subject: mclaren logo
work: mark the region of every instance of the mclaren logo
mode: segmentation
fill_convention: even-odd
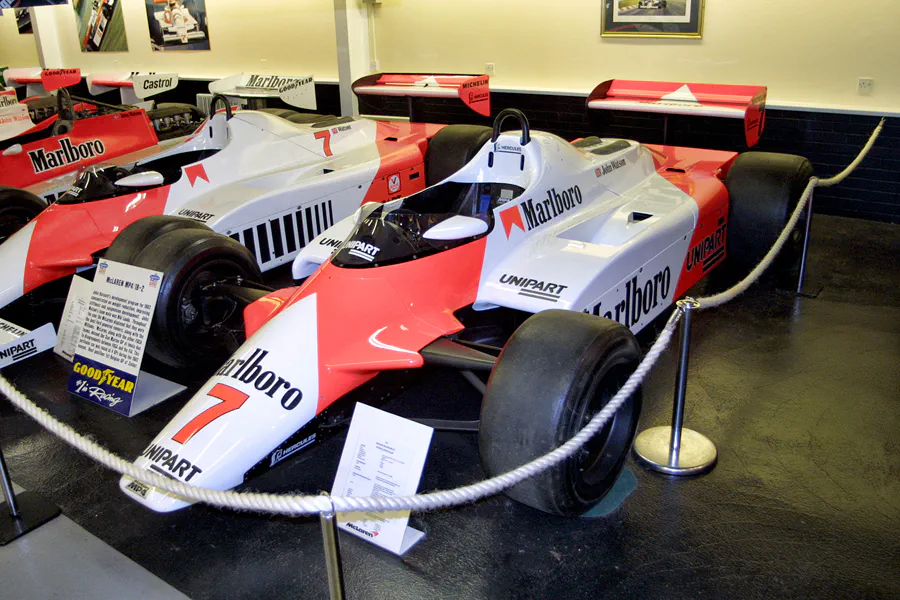
[[[59,148],[54,150],[40,148],[28,152],[34,172],[40,173],[65,166],[105,154],[106,149],[101,139],[91,140],[75,145],[67,138],[60,138],[59,143]]]
[[[350,522],[346,523],[347,527],[368,537],[373,538],[377,536],[379,532],[371,532],[364,529],[354,523]]]
[[[518,205],[499,212],[507,238],[510,237],[512,227],[516,226],[523,231],[529,231],[569,212],[583,203],[583,199],[580,187],[576,185],[558,192],[554,187],[547,191],[547,197],[537,200],[530,198]]]
[[[247,359],[229,359],[215,375],[223,377],[229,377],[248,385],[263,393],[270,398],[275,398],[277,394],[280,399],[280,403],[285,410],[293,410],[302,400],[303,395],[300,389],[292,386],[291,382],[273,372],[265,369],[262,363],[269,351],[256,348]]]

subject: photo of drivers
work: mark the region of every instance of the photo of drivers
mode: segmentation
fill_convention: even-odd
[[[156,51],[183,50],[210,50],[210,45],[205,4],[205,0],[145,0],[152,47]]]
[[[122,0],[73,0],[72,4],[76,15],[76,25],[78,29],[78,39],[82,52],[107,52],[128,51],[128,46],[122,10]]]

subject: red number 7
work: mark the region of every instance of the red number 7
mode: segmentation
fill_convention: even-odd
[[[171,438],[181,444],[185,444],[198,432],[214,420],[241,407],[250,396],[234,388],[220,383],[215,385],[207,395],[223,401],[211,407],[197,415]]]
[[[315,133],[314,136],[317,139],[323,139],[323,147],[324,153],[326,157],[332,156],[332,152],[330,146],[330,142],[331,132],[327,129]]]

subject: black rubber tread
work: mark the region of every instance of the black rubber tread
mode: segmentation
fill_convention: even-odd
[[[484,126],[470,125],[448,125],[435,134],[429,143],[425,158],[426,176],[426,185],[431,186],[445,179],[458,171],[470,161],[491,137],[492,129]]]
[[[640,348],[628,328],[610,320],[574,311],[550,310],[533,315],[514,333],[505,347],[490,377],[482,406],[479,445],[483,465],[487,475],[492,476],[511,470],[558,447],[569,439],[587,423],[586,410],[600,390],[604,391],[588,411],[594,415],[612,396],[640,362]],[[603,498],[618,477],[634,438],[641,407],[641,396],[638,390],[618,412],[612,423],[594,438],[594,443],[608,442],[598,452],[600,465],[582,473],[576,456],[505,492],[515,500],[552,514],[570,516],[581,515]],[[581,480],[583,473],[591,477],[590,483]]]
[[[21,189],[4,186],[0,186],[0,242],[4,241],[14,233],[20,229],[47,207],[47,203],[41,198],[31,193]]]
[[[727,236],[727,249],[730,263],[737,269],[745,271],[757,264],[771,247],[787,223],[814,171],[808,159],[795,155],[761,152],[747,152],[740,155],[731,166],[725,180],[729,193],[729,216]],[[786,244],[778,260],[777,269],[793,269],[798,260],[802,242],[802,231],[798,226]]]
[[[224,271],[225,275],[238,275],[253,281],[261,281],[261,275],[257,262],[248,249],[229,237],[206,230],[193,228],[174,230],[153,240],[133,261],[135,265],[163,272],[157,303],[145,352],[162,362],[177,368],[187,368],[197,365],[214,365],[222,362],[234,351],[242,339],[227,340],[231,345],[216,337],[189,336],[181,327],[181,297],[194,278],[212,270]]]
[[[142,218],[129,225],[119,233],[105,253],[106,259],[122,263],[132,264],[139,254],[155,239],[172,231],[184,229],[197,229],[212,231],[209,227],[204,224],[194,220],[182,217],[163,215]]]

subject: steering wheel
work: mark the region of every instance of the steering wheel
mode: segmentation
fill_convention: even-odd
[[[66,89],[62,88],[57,91],[57,110],[58,120],[54,123],[51,131],[52,135],[60,135],[68,133],[72,131],[74,124],[75,117],[74,104],[70,95]]]
[[[522,111],[512,108],[508,108],[501,111],[494,120],[493,127],[493,134],[491,139],[492,143],[496,142],[500,134],[500,130],[503,123],[507,118],[513,117],[518,120],[522,131],[522,136],[520,141],[522,146],[527,145],[530,141],[530,131],[528,119]]]
[[[232,111],[231,104],[225,96],[221,94],[215,94],[211,100],[210,109],[211,117],[216,114],[216,108],[217,104],[221,102],[224,105],[226,117],[226,120],[230,120],[233,116]]]

